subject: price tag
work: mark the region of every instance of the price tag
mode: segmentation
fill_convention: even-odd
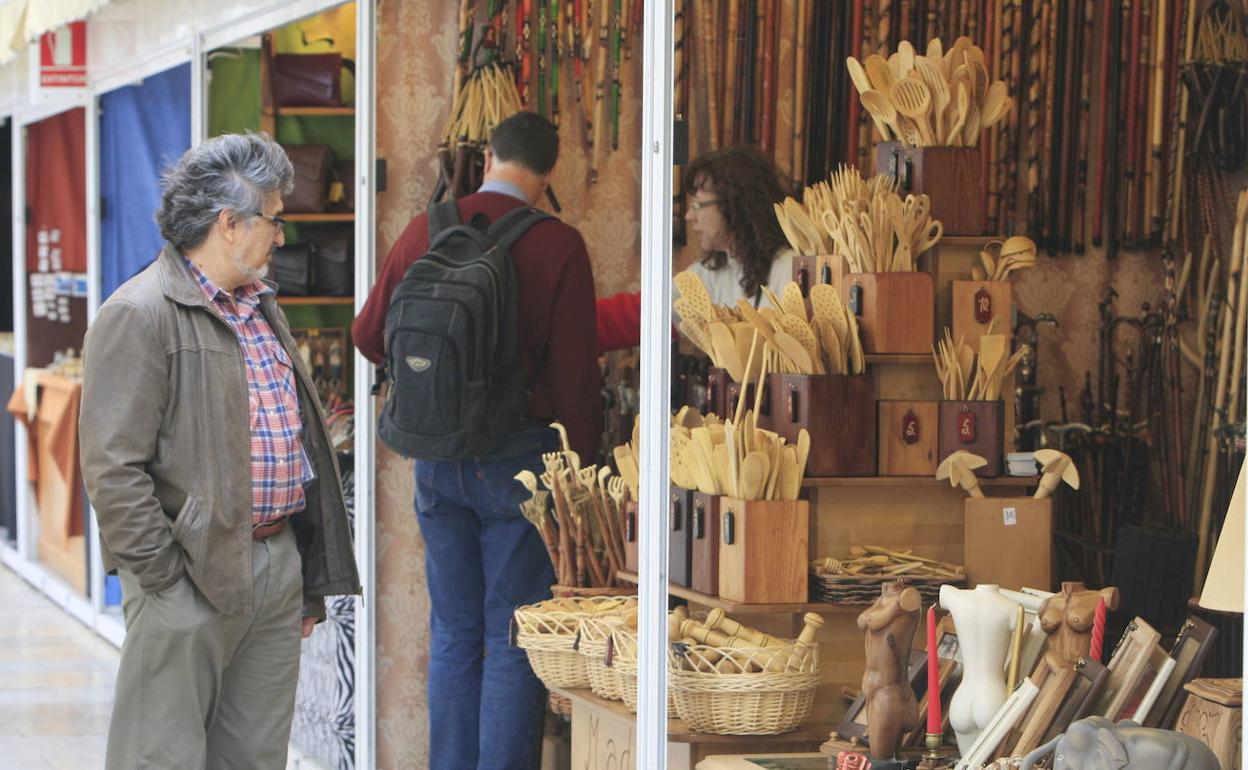
[[[968,410],[962,412],[957,415],[957,434],[959,442],[965,444],[970,444],[975,442],[977,437],[976,426],[976,414]]]
[[[977,323],[986,324],[993,319],[992,300],[991,295],[985,287],[981,287],[974,296],[974,313]]]
[[[1005,526],[1015,526],[1017,523],[1017,512],[1015,507],[1003,507],[1003,520]]]
[[[903,417],[901,434],[903,442],[907,444],[913,444],[918,442],[920,438],[920,429],[919,420],[916,414],[910,408]]]

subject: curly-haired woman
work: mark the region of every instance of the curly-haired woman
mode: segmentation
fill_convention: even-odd
[[[689,163],[684,174],[687,197],[686,219],[691,241],[695,235],[703,256],[689,268],[702,279],[714,304],[734,304],[740,298],[747,298],[755,307],[768,305],[761,287],[766,286],[779,295],[792,277],[793,255],[774,215],[773,204],[781,202],[786,195],[779,172],[771,160],[749,147],[731,147],[703,154]],[[640,319],[640,294],[620,294],[597,302],[599,348],[604,352],[639,345]]]

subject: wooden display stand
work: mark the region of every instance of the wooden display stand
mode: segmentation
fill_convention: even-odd
[[[636,719],[621,702],[602,699],[587,690],[555,690],[571,701],[571,767],[586,770],[637,770],[635,745]],[[784,752],[813,752],[826,735],[826,731],[813,727],[804,727],[790,733],[771,736],[723,736],[690,732],[679,719],[668,719],[667,770],[695,770],[707,756],[753,752],[777,753]]]
[[[1175,728],[1179,732],[1196,738],[1211,748],[1224,770],[1240,767],[1241,749],[1242,698],[1242,679],[1196,679],[1183,686],[1189,694]]]
[[[1029,497],[986,497],[965,499],[965,558],[968,586],[979,584],[995,584],[1008,589],[1017,590],[1026,587],[1048,590],[1052,584],[1051,549],[1053,527],[1051,498],[1037,500]]]
[[[938,403],[934,401],[881,400],[877,403],[878,449],[878,466],[880,476],[905,476],[928,477],[935,475],[938,464]]]
[[[794,603],[807,601],[808,595],[808,576],[809,506],[806,501],[748,501],[725,497],[720,500],[721,538],[719,568],[719,595],[727,600],[745,603]]]
[[[706,412],[722,416],[726,414],[725,408],[728,384],[731,380],[727,370],[720,367],[711,367],[707,369],[706,406]]]
[[[987,334],[991,325],[995,334],[1008,334],[1012,328],[1013,318],[1012,283],[1008,281],[986,281],[958,280],[952,282],[952,319],[951,334],[954,341],[963,341],[978,351],[981,336]]]

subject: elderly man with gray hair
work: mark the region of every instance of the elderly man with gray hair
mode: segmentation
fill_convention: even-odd
[[[80,431],[83,476],[99,520],[105,568],[120,573],[126,629],[106,754],[108,770],[224,768],[284,769],[298,674],[301,641],[324,616],[324,596],[360,592],[348,520],[337,467],[318,397],[265,275],[275,247],[283,244],[282,194],[292,188],[293,170],[281,146],[263,134],[220,136],[191,149],[167,172],[158,223],[167,243],[154,263],[117,290],[101,308],[86,337]]]

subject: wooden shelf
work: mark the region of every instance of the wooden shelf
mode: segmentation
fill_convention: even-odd
[[[697,744],[737,744],[745,740],[759,745],[761,751],[767,748],[824,741],[828,738],[830,726],[803,725],[795,731],[779,735],[747,736],[720,735],[691,732],[680,719],[669,719],[667,737],[669,742]],[[588,689],[551,688],[553,692],[590,708],[608,712],[635,721],[636,715],[630,712],[623,702],[601,698]]]
[[[300,213],[282,214],[281,218],[291,223],[345,223],[354,222],[355,216],[353,212],[344,212],[342,213]]]
[[[802,487],[927,487],[948,486],[948,481],[939,481],[932,477],[873,476],[873,477],[806,477],[802,482]],[[1018,477],[1003,476],[992,478],[982,478],[978,480],[981,487],[1025,487],[1038,485],[1039,476]]]
[[[864,606],[855,606],[813,602],[784,604],[749,604],[730,601],[720,597],[707,595],[683,586],[668,583],[668,593],[698,605],[722,609],[727,613],[752,614],[756,615],[771,614],[796,614],[808,612],[830,613],[843,612],[860,613]],[[625,582],[637,584],[640,579],[636,573],[620,569],[616,576]]]
[[[280,304],[287,305],[354,305],[354,296],[283,296],[279,295],[277,299]]]
[[[866,364],[889,365],[935,365],[931,354],[924,353],[922,354],[865,354],[864,359]]]
[[[356,112],[355,107],[281,107],[274,109],[274,114],[279,117],[295,116],[304,117],[354,116]]]
[[[944,236],[934,248],[938,251],[943,246],[967,248],[981,248],[991,241],[1003,241],[1009,236],[997,235],[983,235],[981,236]]]

